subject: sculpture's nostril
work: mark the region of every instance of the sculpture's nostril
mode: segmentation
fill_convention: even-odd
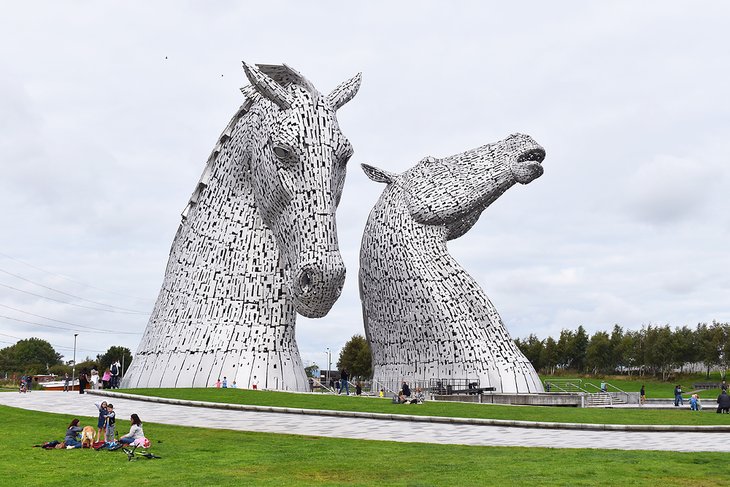
[[[310,290],[312,283],[312,279],[310,274],[308,271],[304,271],[301,275],[299,280],[299,284],[302,291],[304,293],[308,292]]]

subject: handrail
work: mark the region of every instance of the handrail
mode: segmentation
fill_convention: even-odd
[[[318,379],[317,378],[313,378],[313,385],[315,384],[319,384],[320,387],[334,394],[335,391],[324,384]]]
[[[582,379],[551,379],[553,380],[545,381],[545,384],[549,383],[551,389],[554,388],[560,389],[563,392],[569,393],[572,392],[578,392],[591,393],[582,387]],[[572,386],[573,390],[566,390],[566,388],[560,386]]]
[[[619,392],[626,394],[627,394],[626,391],[623,390],[609,383],[606,383],[607,387],[611,387],[615,389]]]

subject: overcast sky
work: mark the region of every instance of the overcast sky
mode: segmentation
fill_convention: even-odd
[[[357,289],[359,242],[367,216],[384,186],[369,181],[358,165],[364,162],[401,173],[426,155],[446,156],[504,138],[515,131],[529,134],[545,147],[544,175],[527,186],[515,186],[483,213],[474,229],[448,246],[455,257],[472,274],[496,306],[513,337],[557,336],[561,329],[609,330],[615,323],[632,330],[648,324],[690,325],[714,320],[730,321],[730,164],[730,30],[729,2],[426,2],[410,2],[4,2],[0,34],[0,348],[32,336],[47,339],[70,360],[75,329],[79,333],[77,359],[98,354],[114,344],[136,349],[163,278],[168,252],[183,210],[217,137],[243,99],[239,88],[247,83],[240,63],[288,64],[307,76],[323,94],[358,72],[364,73],[360,93],[337,113],[340,126],[355,148],[338,214],[341,248],[348,272],[342,296],[325,319],[298,319],[297,338],[304,362],[326,366],[326,348],[332,348],[334,363],[341,345],[355,333],[364,333]]]

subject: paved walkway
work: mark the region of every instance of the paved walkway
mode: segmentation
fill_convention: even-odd
[[[429,423],[374,419],[346,418],[327,416],[306,416],[291,414],[213,409],[135,401],[127,399],[115,398],[110,400],[114,405],[118,418],[125,418],[136,411],[145,422],[246,431],[308,435],[330,437],[428,443],[491,446],[515,446],[561,448],[592,448],[634,450],[697,451],[730,452],[730,433],[657,432],[596,431],[535,429],[495,426]],[[74,393],[35,391],[29,394],[0,393],[0,404],[27,409],[66,414],[70,416],[96,416],[95,403],[104,399],[99,396]]]

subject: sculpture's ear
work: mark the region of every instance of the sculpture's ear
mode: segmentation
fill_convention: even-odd
[[[398,175],[383,170],[367,164],[361,164],[361,166],[366,175],[373,181],[388,184],[392,183]]]
[[[284,88],[271,78],[262,72],[255,66],[243,62],[243,67],[247,77],[253,86],[260,94],[274,103],[282,109],[287,109],[291,107],[293,99]]]
[[[328,96],[326,97],[335,111],[352,99],[357,93],[360,87],[363,74],[359,73],[352,78],[342,83],[333,90]]]

